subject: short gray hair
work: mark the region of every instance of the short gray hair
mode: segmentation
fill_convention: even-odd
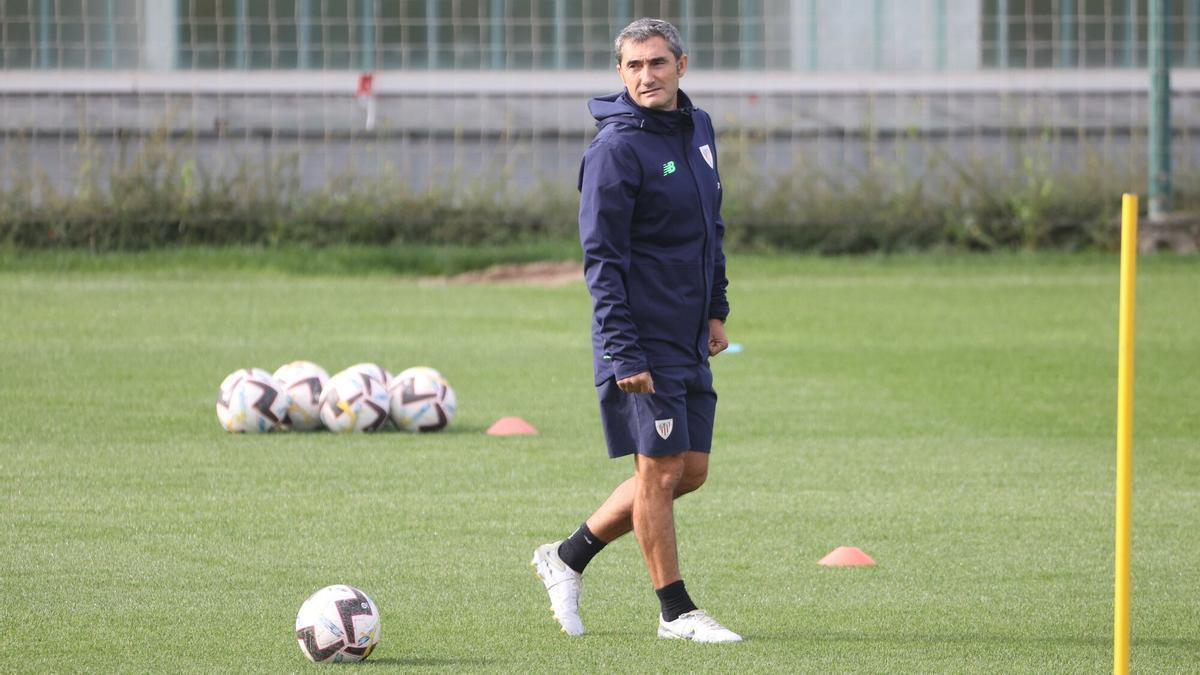
[[[640,43],[657,36],[664,38],[677,60],[683,55],[684,51],[682,41],[678,30],[670,23],[661,19],[647,18],[641,18],[634,21],[624,28],[616,37],[614,44],[614,55],[617,63],[621,64],[621,50],[623,45],[627,40],[636,43]]]

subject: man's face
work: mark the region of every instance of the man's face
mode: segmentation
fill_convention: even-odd
[[[677,60],[665,39],[656,35],[642,42],[625,41],[621,47],[621,62],[617,66],[617,70],[632,100],[642,107],[660,110],[674,110],[677,106],[677,95],[680,79],[686,71],[688,58],[685,53]]]

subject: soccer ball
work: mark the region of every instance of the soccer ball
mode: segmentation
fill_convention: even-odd
[[[392,374],[380,365],[370,362],[364,362],[350,366],[344,370],[365,373],[379,380],[386,386],[392,379]]]
[[[308,659],[314,662],[353,662],[365,660],[379,642],[381,626],[379,612],[374,602],[357,588],[345,585],[332,585],[318,590],[303,603],[296,618],[296,635],[300,648]]]
[[[220,425],[228,431],[252,433],[269,432],[279,428],[287,413],[289,402],[288,394],[279,382],[267,371],[257,368],[249,368],[236,371],[228,375],[221,384],[216,398],[216,412]]]
[[[334,432],[355,431],[371,432],[379,429],[387,422],[390,402],[387,388],[380,380],[364,372],[347,369],[336,374],[323,389],[319,403],[320,418],[327,428]]]
[[[445,378],[434,368],[426,366],[416,366],[405,369],[395,376],[395,379],[403,379],[417,375],[424,375],[432,379],[445,382]]]
[[[419,373],[405,377],[398,377],[393,380],[389,388],[391,417],[397,428],[412,432],[436,431],[445,428],[453,419],[457,406],[456,395],[446,380]]]
[[[290,400],[287,413],[287,422],[292,429],[304,431],[318,429],[322,424],[319,412],[319,403],[322,392],[329,380],[329,374],[320,366],[309,361],[297,360],[282,366],[273,374],[287,392]]]

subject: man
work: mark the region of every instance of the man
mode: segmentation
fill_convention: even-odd
[[[595,376],[609,457],[634,456],[634,471],[568,539],[536,548],[532,564],[548,590],[554,616],[568,635],[583,634],[578,605],[583,571],[593,556],[612,540],[634,530],[661,605],[658,636],[704,642],[736,642],[742,638],[716,622],[690,599],[679,571],[672,500],[699,488],[706,479],[716,399],[707,359],[728,347],[723,323],[728,314],[720,185],[710,116],[695,107],[678,86],[689,64],[676,28],[664,20],[640,19],[627,26],[615,39],[616,68],[626,88],[621,92],[588,102],[600,130],[583,157],[579,182],[581,194],[579,222],[586,280],[593,299],[592,335]]]

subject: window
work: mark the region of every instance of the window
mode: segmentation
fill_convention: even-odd
[[[0,68],[84,69],[133,68],[139,64],[138,11],[137,0],[0,0]]]
[[[693,59],[700,66],[731,69],[762,66],[764,19],[763,0],[178,0],[178,63],[181,68],[198,69],[286,68],[341,69],[607,69],[613,66],[611,41],[617,31],[638,16],[664,16],[680,28]]]
[[[982,63],[989,68],[1045,68],[1060,67],[1113,68],[1146,66],[1148,0],[984,0],[982,16]],[[1200,2],[1168,2],[1167,40],[1170,63],[1193,67],[1200,66],[1198,51],[1200,39]]]

